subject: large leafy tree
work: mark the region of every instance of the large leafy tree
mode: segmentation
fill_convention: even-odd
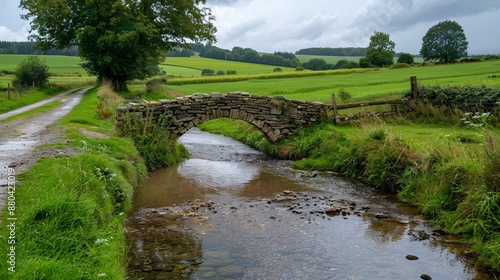
[[[379,67],[384,67],[392,65],[394,63],[394,59],[395,51],[394,53],[395,44],[390,38],[389,34],[381,32],[376,31],[370,38],[370,43],[367,49],[366,58],[370,64]]]
[[[448,20],[438,23],[429,29],[423,38],[423,44],[420,53],[426,61],[429,60],[436,60],[440,62],[448,63],[467,55],[468,43],[463,28],[457,22]]]
[[[99,81],[107,81],[112,82],[114,88],[119,90],[125,89],[127,81],[138,78],[142,79],[158,71],[158,63],[165,53],[178,46],[188,47],[188,41],[200,42],[205,41],[215,42],[215,28],[213,24],[214,18],[210,9],[203,6],[206,0],[41,0],[20,0],[20,7],[28,11],[22,18],[31,21],[31,31],[35,31],[30,37],[37,41],[37,46],[45,51],[53,47],[61,49],[75,45],[79,46],[79,54],[84,60],[83,66],[89,73],[97,75]]]

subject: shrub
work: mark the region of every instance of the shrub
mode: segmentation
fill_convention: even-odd
[[[162,92],[163,90],[163,85],[167,83],[167,80],[164,78],[154,78],[156,79],[152,79],[147,82],[146,83],[146,91],[147,93],[158,92]]]
[[[353,97],[343,88],[341,88],[339,92],[339,98],[344,102],[350,101],[349,100]]]
[[[411,66],[409,64],[405,63],[399,63],[399,62],[395,64],[391,67],[391,69],[395,69],[410,68]]]
[[[365,57],[361,58],[360,58],[359,62],[359,66],[362,68],[372,68],[375,66],[373,65],[372,65],[370,61]]]
[[[298,65],[295,69],[295,71],[304,71],[304,67],[303,67],[299,65],[299,67]]]
[[[430,86],[421,86],[418,90],[418,94],[419,100],[425,103],[429,103],[435,106],[445,106],[448,108],[454,108],[459,109],[465,112],[488,112],[494,115],[500,114],[500,89],[483,86],[458,86],[452,87]],[[411,92],[408,91],[404,96],[410,96]]]
[[[223,70],[219,70],[219,72],[218,70],[216,74],[219,75],[225,75],[225,72]]]
[[[229,75],[235,75],[238,73],[234,70],[227,70],[226,74]]]
[[[401,63],[412,64],[414,63],[414,59],[413,55],[412,55],[408,53],[400,53],[399,57],[398,58],[397,63]]]
[[[211,75],[215,74],[215,71],[212,69],[211,69],[206,68],[202,70],[201,75]]]
[[[155,118],[154,111],[150,110],[145,113],[132,112],[125,116],[123,125],[120,130],[122,136],[130,137],[133,141],[138,151],[144,159],[148,171],[151,171],[178,163],[180,160],[188,155],[187,150],[182,146],[177,144],[175,137],[172,137],[166,128],[170,125],[173,120],[170,116],[161,115]]]
[[[282,72],[283,70],[281,68],[277,67],[273,69],[273,72]]]
[[[49,68],[45,61],[42,61],[39,57],[35,56],[30,56],[25,59],[19,64],[14,72],[15,77],[13,81],[13,85],[17,87],[26,86],[30,86],[35,85],[40,87],[45,85],[47,83],[50,76]]]

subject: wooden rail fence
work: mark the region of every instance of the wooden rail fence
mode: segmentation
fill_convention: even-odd
[[[332,105],[330,110],[332,110],[334,115],[334,123],[339,124],[343,121],[351,120],[368,117],[381,116],[398,114],[402,112],[398,105],[407,105],[410,101],[418,99],[418,95],[417,80],[416,76],[410,77],[411,93],[411,97],[407,98],[396,99],[379,101],[374,101],[357,103],[345,104],[337,104],[336,99],[335,93],[332,93]],[[358,114],[354,116],[350,116],[348,117],[339,115],[339,110],[355,108],[364,107],[377,106],[380,105],[391,105],[391,110],[389,111],[373,113],[374,114]]]

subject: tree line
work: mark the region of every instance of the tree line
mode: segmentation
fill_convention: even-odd
[[[309,48],[301,49],[298,51],[296,51],[296,54],[304,55],[308,55],[331,56],[365,56],[366,54],[367,48],[353,47],[333,48],[322,47],[318,48]]]
[[[36,42],[22,41],[24,42],[6,41],[0,41],[0,54],[16,54],[39,55],[43,54],[52,55],[57,55],[78,56],[78,46],[71,46],[67,48],[60,50],[53,48],[48,49],[46,52],[36,48]]]
[[[251,48],[244,48],[236,46],[231,49],[233,50],[222,49],[211,45],[203,46],[198,45],[192,49],[198,51],[200,57],[210,58],[224,60],[254,63],[277,66],[292,67],[300,66],[300,62],[293,53],[285,52],[275,52],[272,54],[262,54]]]

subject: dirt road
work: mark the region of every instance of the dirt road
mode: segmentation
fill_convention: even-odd
[[[24,171],[32,165],[42,156],[52,156],[59,153],[63,154],[66,152],[51,147],[47,147],[42,149],[36,147],[42,144],[54,143],[61,137],[62,133],[54,124],[64,116],[71,111],[73,107],[79,103],[83,95],[89,88],[85,88],[75,91],[67,92],[44,101],[15,110],[16,112],[9,112],[4,114],[0,114],[0,120],[10,117],[12,115],[31,110],[37,107],[60,98],[63,103],[55,109],[32,118],[25,119],[25,118],[4,123],[0,123],[0,209],[2,209],[4,204],[7,191],[8,176],[9,171],[17,173]]]

